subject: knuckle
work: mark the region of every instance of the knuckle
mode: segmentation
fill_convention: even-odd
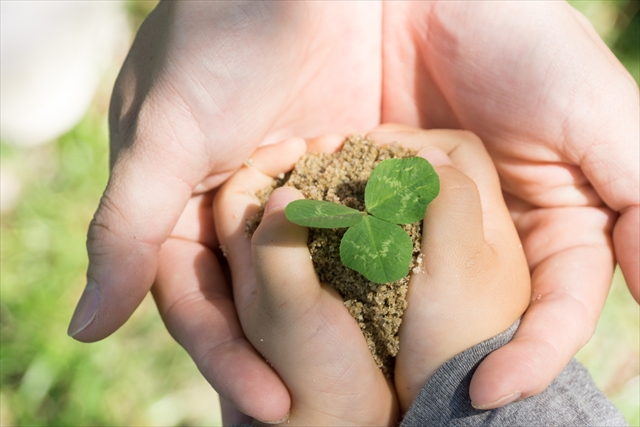
[[[128,223],[127,217],[116,201],[114,201],[106,192],[101,198],[98,209],[95,214],[92,222],[101,228],[111,229],[112,231],[116,230],[110,228],[110,224]]]
[[[110,251],[113,247],[128,241],[139,243],[146,243],[134,235],[130,235],[129,230],[135,229],[125,213],[113,199],[108,194],[102,196],[98,209],[90,223],[87,236],[87,247],[90,255],[99,255],[102,251],[106,253]]]
[[[479,192],[477,184],[468,176],[452,167],[449,167],[445,173],[441,173],[441,191],[445,192],[454,198],[464,197],[466,199],[471,197],[475,198],[479,198]]]
[[[467,130],[460,130],[461,134],[464,138],[469,140],[471,142],[481,143],[481,141],[478,135],[477,136],[474,132]]]
[[[87,248],[89,256],[94,256],[107,254],[112,246],[114,246],[114,242],[117,236],[113,228],[112,228],[106,223],[101,222],[94,217],[89,226],[87,238]]]
[[[251,241],[252,249],[255,250],[260,251],[262,246],[268,245],[272,240],[272,234],[269,228],[266,223],[266,221],[263,217],[262,220],[258,225],[251,236]]]
[[[464,143],[468,143],[472,144],[481,145],[483,144],[482,141],[478,135],[471,131],[467,130],[456,130],[453,132],[456,132],[458,136],[463,142]]]
[[[496,280],[495,276],[490,273],[495,273],[495,267],[492,262],[492,258],[486,246],[482,245],[475,245],[472,244],[464,246],[464,250],[460,250],[460,269],[468,274],[468,280],[472,283],[490,283]]]

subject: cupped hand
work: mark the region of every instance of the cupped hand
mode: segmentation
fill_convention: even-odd
[[[395,383],[402,411],[406,411],[433,373],[448,360],[467,349],[508,329],[524,312],[528,305],[530,296],[530,279],[528,267],[517,232],[501,193],[499,178],[491,159],[481,141],[470,132],[445,130],[421,130],[398,125],[384,125],[370,132],[368,136],[380,144],[387,144],[395,141],[415,149],[433,164],[440,178],[440,193],[428,207],[424,218],[422,243],[423,271],[412,275],[407,296],[407,305],[399,333],[401,345],[396,360]]]
[[[307,245],[308,229],[289,222],[284,215],[284,208],[291,201],[303,198],[300,192],[290,186],[277,189],[271,195],[261,222],[252,237],[246,235],[247,219],[259,211],[260,201],[254,193],[268,186],[278,174],[288,172],[304,151],[305,143],[302,139],[291,139],[279,144],[258,149],[252,156],[251,166],[243,168],[230,178],[220,190],[215,200],[215,214],[218,234],[230,267],[235,305],[244,333],[253,346],[267,359],[288,387],[292,403],[287,425],[396,425],[398,416],[398,407],[394,388],[375,363],[362,332],[335,290],[319,283]]]
[[[265,420],[281,418],[289,409],[288,393],[279,378],[244,338],[218,257],[210,193],[246,160],[259,144],[273,143],[293,134],[304,136],[369,127],[379,124],[381,6],[358,3],[338,4],[307,2],[184,2],[161,2],[143,24],[117,80],[110,110],[111,153],[112,174],[88,233],[88,283],[70,325],[68,334],[86,343],[107,337],[126,321],[155,281],[155,296],[162,316],[173,337],[187,350],[203,374],[225,400],[251,416]],[[358,108],[351,108],[352,100],[358,100]]]
[[[471,392],[477,406],[495,407],[517,393],[524,396],[541,391],[592,334],[610,282],[614,251],[636,300],[640,296],[638,202],[638,87],[581,15],[562,2],[391,2],[383,4],[319,2],[161,2],[143,25],[117,81],[111,108],[112,175],[88,234],[88,284],[69,328],[69,334],[82,341],[95,341],[112,333],[128,318],[156,278],[156,294],[163,317],[174,337],[187,349],[211,384],[242,410],[265,420],[287,412],[288,400],[264,401],[254,386],[266,377],[274,390],[286,391],[268,365],[258,360],[242,336],[230,297],[217,266],[206,281],[192,271],[199,253],[214,265],[216,242],[207,191],[224,181],[260,143],[275,142],[291,135],[310,136],[353,129],[367,129],[382,122],[396,121],[425,128],[448,127],[471,130],[481,137],[496,164],[532,270],[534,299],[514,342],[491,355],[476,373]],[[221,366],[218,351],[238,345],[236,355]],[[223,308],[201,291],[216,288]],[[246,363],[253,367],[236,379],[238,367]],[[173,262],[157,273],[159,257]]]
[[[586,19],[564,2],[390,2],[385,5],[383,35],[384,56],[382,122],[394,121],[425,128],[453,128],[469,130],[480,136],[496,166],[509,207],[521,237],[532,275],[532,300],[513,342],[490,355],[480,366],[473,378],[470,393],[476,407],[495,408],[512,400],[541,392],[592,335],[609,288],[616,259],[620,264],[631,293],[640,302],[639,246],[640,242],[639,105],[638,86],[597,35]]]

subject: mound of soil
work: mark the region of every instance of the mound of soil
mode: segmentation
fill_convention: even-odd
[[[408,289],[409,275],[397,281],[381,285],[370,281],[360,274],[342,264],[339,253],[340,241],[347,229],[318,229],[310,228],[308,246],[319,279],[336,289],[343,298],[344,303],[359,325],[376,362],[385,374],[391,376],[399,346],[398,331],[407,302],[405,297]],[[414,151],[396,144],[379,146],[369,139],[354,135],[347,138],[341,150],[333,154],[317,153],[308,154],[301,158],[291,172],[275,179],[271,186],[258,193],[263,207],[274,189],[284,185],[294,187],[301,191],[307,199],[323,200],[342,204],[358,210],[364,210],[364,190],[371,171],[384,159],[416,156]],[[414,246],[410,271],[420,271],[422,262],[420,244],[422,232],[422,221],[402,226],[412,239]],[[263,216],[261,212],[247,222],[247,233],[252,234]]]

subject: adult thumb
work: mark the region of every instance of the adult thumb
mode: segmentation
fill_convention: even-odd
[[[185,207],[194,187],[202,178],[202,158],[198,160],[169,142],[163,146],[146,144],[142,141],[137,141],[127,150],[121,152],[114,166],[108,183],[88,231],[87,248],[89,259],[86,287],[76,308],[69,326],[68,335],[83,342],[92,342],[105,338],[119,328],[130,316],[149,290],[155,277],[160,246],[168,237]]]

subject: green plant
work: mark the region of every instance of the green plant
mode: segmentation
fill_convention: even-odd
[[[439,194],[439,179],[432,165],[426,160],[420,157],[389,159],[382,162],[373,170],[367,183],[364,194],[366,210],[362,212],[346,206],[324,201],[312,200],[298,200],[291,203],[286,207],[285,213],[288,220],[299,225],[317,228],[348,228],[342,239],[340,246],[340,257],[343,264],[365,276],[370,281],[381,284],[396,281],[407,275],[413,250],[412,240],[398,224],[410,224],[420,220],[424,217],[428,204]]]

